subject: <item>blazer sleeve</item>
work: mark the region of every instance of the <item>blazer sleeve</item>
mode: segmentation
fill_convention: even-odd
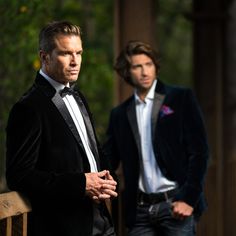
[[[36,166],[40,155],[40,147],[42,140],[42,132],[46,132],[42,128],[40,116],[37,111],[37,109],[23,103],[17,103],[12,109],[10,113],[6,130],[6,178],[8,186],[11,190],[23,192],[30,196],[51,199],[59,199],[84,198],[85,192],[85,186],[86,182],[84,173],[73,172],[57,173],[50,171],[41,170]]]
[[[194,207],[197,203],[199,199],[203,192],[203,187],[208,164],[209,154],[209,150],[206,131],[202,113],[194,95],[191,90],[186,90],[184,101],[185,106],[183,112],[183,129],[184,145],[186,149],[185,152],[188,158],[186,179],[176,200],[182,200]]]

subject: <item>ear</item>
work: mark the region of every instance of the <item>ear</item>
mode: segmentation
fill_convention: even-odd
[[[49,60],[50,57],[49,54],[44,51],[40,50],[39,53],[40,58],[42,63],[45,64],[47,64]]]

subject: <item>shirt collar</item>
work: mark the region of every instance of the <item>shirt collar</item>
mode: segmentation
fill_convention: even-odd
[[[145,103],[146,99],[153,100],[155,95],[155,89],[157,81],[158,80],[154,80],[154,81],[150,89],[149,90],[149,91],[144,100]],[[137,93],[137,90],[135,90],[134,94],[136,102],[137,102],[139,103],[144,101],[141,101]]]
[[[43,69],[40,69],[39,73],[55,88],[57,92],[58,92],[64,88],[64,87],[69,87],[69,83],[65,86],[65,85],[58,82],[54,80],[45,73],[41,70]]]

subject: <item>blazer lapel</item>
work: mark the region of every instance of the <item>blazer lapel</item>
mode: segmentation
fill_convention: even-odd
[[[165,85],[161,82],[159,78],[157,78],[157,82],[154,95],[154,100],[152,109],[151,120],[151,125],[152,139],[153,141],[155,137],[155,133],[158,120],[158,115],[161,107],[163,103],[166,96],[166,89]]]
[[[156,127],[158,116],[161,106],[162,105],[165,98],[165,94],[162,94],[155,92],[154,97],[153,105],[152,109],[151,120],[151,128],[152,140],[154,140]]]
[[[76,127],[70,114],[61,96],[57,93],[55,93],[51,100],[55,105],[64,119],[66,124],[67,124],[72,133],[84,151],[85,153],[85,150]]]
[[[133,133],[138,150],[139,156],[141,156],[141,151],[140,146],[141,148],[141,142],[139,132],[137,121],[135,105],[135,101],[134,96],[127,108],[127,114],[130,125]]]
[[[84,120],[88,135],[88,138],[90,143],[90,147],[94,155],[97,165],[98,169],[100,169],[99,155],[98,152],[96,140],[93,127],[91,121],[91,120],[88,113],[84,103],[79,95],[75,94],[75,96],[74,97],[78,105]]]

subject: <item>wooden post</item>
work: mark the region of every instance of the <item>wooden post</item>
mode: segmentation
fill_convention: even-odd
[[[6,228],[6,236],[12,236],[12,218],[10,217],[9,216],[6,220],[7,223]]]
[[[223,91],[224,71],[224,27],[225,15],[222,6],[223,0],[215,0],[203,1],[195,0],[193,12],[194,58],[193,68],[194,72],[194,87],[199,101],[204,113],[209,141],[211,157],[207,177],[205,189],[207,199],[209,203],[208,209],[201,219],[196,235],[203,236],[207,235],[224,236],[224,215],[225,209],[224,198],[224,194],[226,187],[223,182],[225,180],[224,176],[225,172],[224,167],[225,158],[224,151],[224,115],[223,111],[224,101]]]
[[[141,40],[150,44],[154,47],[156,47],[155,41],[154,12],[153,13],[154,7],[154,0],[134,0],[136,1],[130,0],[116,0],[115,3],[115,33],[114,31],[115,37],[115,58],[119,54],[120,50],[125,46],[128,41],[133,40]],[[125,82],[119,78],[117,78],[116,85],[116,92],[115,103],[119,103],[127,98],[132,93],[133,89]]]
[[[13,235],[22,236],[27,236],[27,213],[31,211],[31,207],[29,201],[24,197],[20,194],[16,192],[10,192],[6,193],[0,194],[0,233],[6,232],[5,233],[6,236],[12,236],[15,231],[18,233]],[[17,220],[16,217],[20,217]],[[19,222],[21,223],[16,223]]]

